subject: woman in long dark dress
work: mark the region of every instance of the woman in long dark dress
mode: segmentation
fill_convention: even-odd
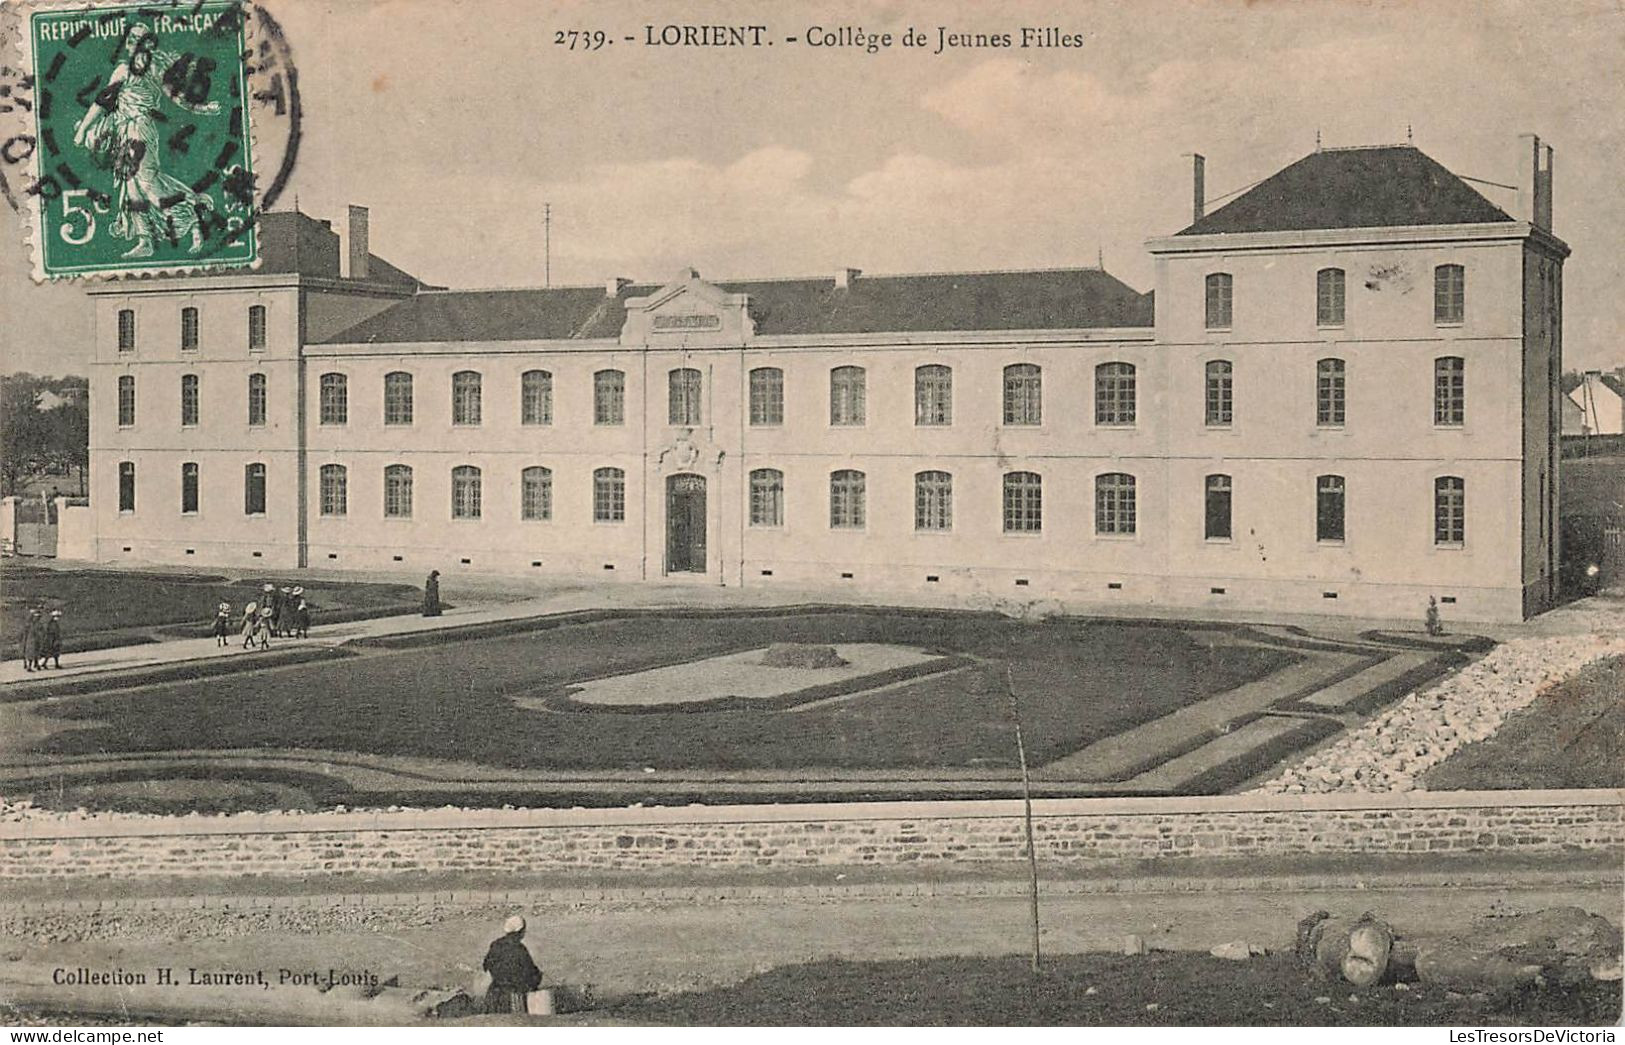
[[[437,570],[431,572],[425,580],[423,606],[423,617],[435,617],[440,616],[442,611],[441,606],[438,580],[439,574]]]

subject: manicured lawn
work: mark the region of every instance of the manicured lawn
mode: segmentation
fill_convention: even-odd
[[[1277,954],[1236,963],[1192,952],[1161,952],[1139,957],[1093,954],[1051,956],[1035,981],[1024,958],[951,958],[874,962],[826,961],[778,968],[733,986],[630,1003],[611,1009],[608,1015],[635,1023],[698,1026],[1084,1026],[1373,1025],[1380,1026],[1615,1025],[1621,1017],[1619,985],[1599,982],[1574,991],[1555,989],[1503,998],[1467,996],[1416,983],[1401,991],[1390,985],[1357,991],[1346,984],[1324,981],[1298,966],[1290,954]]]
[[[1428,790],[1489,790],[1543,788],[1625,788],[1625,656],[1598,662],[1540,695],[1530,706],[1512,714],[1492,737],[1463,747],[1423,776]]]
[[[1284,667],[1297,657],[1290,652],[1233,644],[1224,631],[1061,619],[1032,623],[978,615],[845,611],[703,617],[653,614],[397,650],[370,650],[357,657],[205,680],[160,684],[132,693],[64,699],[50,709],[53,716],[90,721],[41,741],[48,753],[79,753],[218,748],[310,748],[431,757],[507,767],[566,769],[721,769],[1011,767],[1016,764],[1003,681],[1007,667],[1020,697],[1029,756],[1036,764]],[[558,710],[571,682],[783,642],[894,642],[970,658],[970,667],[899,684],[885,691],[787,711],[751,708],[615,713]],[[521,708],[513,698],[544,697],[547,707]]]
[[[194,622],[201,626],[211,619],[219,602],[229,602],[238,613],[247,602],[258,597],[262,583],[304,586],[308,602],[317,610],[316,624],[335,616],[393,607],[409,612],[418,605],[422,593],[410,585],[288,579],[269,574],[261,580],[230,581],[220,576],[103,570],[61,570],[11,562],[0,565],[0,647],[9,650],[18,643],[29,608],[62,609],[65,643],[68,649],[94,648],[100,644],[85,641],[109,632]]]

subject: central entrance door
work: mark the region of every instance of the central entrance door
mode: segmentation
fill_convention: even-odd
[[[668,573],[686,572],[705,573],[707,568],[706,549],[706,480],[703,476],[684,474],[669,477],[667,483]]]

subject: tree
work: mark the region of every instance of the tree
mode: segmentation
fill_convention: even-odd
[[[82,478],[88,463],[88,383],[81,377],[48,378],[26,373],[18,373],[0,378],[0,495],[17,494],[25,477],[52,465],[68,469],[78,466]],[[48,411],[37,408],[41,392],[51,392],[65,400]]]

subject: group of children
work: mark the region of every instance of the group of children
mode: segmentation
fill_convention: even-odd
[[[274,584],[264,584],[261,600],[247,603],[240,618],[233,615],[230,604],[225,602],[219,604],[212,631],[220,648],[226,646],[233,631],[238,631],[242,638],[244,649],[268,648],[272,637],[308,637],[311,609],[304,597],[304,589],[298,586],[277,588]]]
[[[52,610],[47,618],[42,618],[41,609],[30,609],[22,638],[22,660],[26,671],[47,670],[47,659],[54,663],[50,666],[61,669],[60,659],[62,648],[61,619],[63,615],[61,610]]]

